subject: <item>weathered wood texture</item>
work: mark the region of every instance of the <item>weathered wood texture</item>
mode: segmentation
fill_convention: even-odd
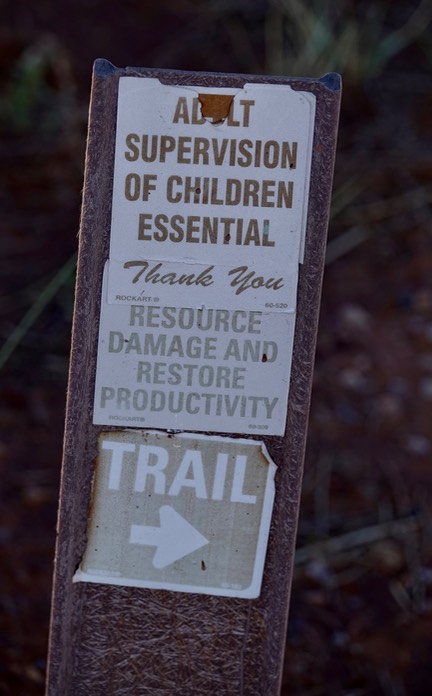
[[[269,696],[279,694],[283,660],[311,386],[340,98],[340,78],[331,74],[320,80],[151,70],[136,68],[117,69],[100,59],[95,64],[91,102],[80,239],[79,260],[68,395],[52,611],[47,696],[132,696],[183,695]],[[73,575],[83,555],[98,434],[103,427],[92,425],[92,417],[102,273],[108,254],[110,226],[118,82],[121,76],[155,77],[168,84],[239,87],[248,82],[286,84],[297,90],[306,90],[316,95],[316,114],[305,257],[300,271],[297,318],[286,433],[285,437],[262,437],[277,467],[276,496],[261,595],[257,600],[250,600],[72,582]]]

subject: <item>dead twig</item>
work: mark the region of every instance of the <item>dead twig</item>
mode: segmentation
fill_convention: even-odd
[[[356,547],[376,542],[391,537],[400,537],[415,531],[420,527],[420,519],[418,515],[414,515],[398,520],[392,520],[379,524],[366,527],[335,537],[330,538],[301,547],[297,549],[295,559],[295,565],[301,565],[307,563],[317,558],[343,552]]]

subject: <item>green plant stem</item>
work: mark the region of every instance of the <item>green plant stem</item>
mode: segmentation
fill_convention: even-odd
[[[76,264],[76,252],[68,260],[59,270],[38,296],[35,301],[24,315],[18,324],[13,330],[0,350],[0,370],[4,367],[19,345],[24,337],[59,290],[67,281],[71,276],[74,271]]]

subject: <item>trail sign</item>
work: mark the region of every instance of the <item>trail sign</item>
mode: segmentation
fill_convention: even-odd
[[[259,441],[205,436],[194,434],[167,435],[161,432],[127,430],[101,433],[87,545],[83,561],[73,580],[117,585],[196,592],[221,596],[253,598],[259,595],[274,497],[274,478],[276,467],[271,461],[264,444]]]
[[[191,73],[135,68],[118,69],[101,59],[95,63],[91,103],[61,489],[51,629],[47,696],[189,694],[258,694],[276,696],[280,686],[310,394],[340,97],[340,77],[333,74],[314,79]]]

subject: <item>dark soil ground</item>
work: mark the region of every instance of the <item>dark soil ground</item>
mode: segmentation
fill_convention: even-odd
[[[287,696],[425,696],[432,693],[432,169],[432,38],[427,31],[413,40],[371,75],[347,70],[327,265],[325,277],[296,563],[282,692]],[[15,2],[1,2],[0,61],[0,205],[1,209],[0,344],[9,340],[0,357],[6,361],[0,372],[0,695],[41,696],[43,692],[73,292],[72,256],[76,250],[84,156],[86,120],[92,60],[102,56],[117,64],[238,72],[265,71],[264,21],[270,7],[264,0],[228,4],[190,1],[151,3],[126,0],[119,6],[98,0]],[[373,3],[386,11],[387,32],[400,25],[412,9],[409,3],[385,3]],[[12,331],[30,308],[27,330],[16,336]],[[353,3],[346,3],[346,22],[355,12]]]

